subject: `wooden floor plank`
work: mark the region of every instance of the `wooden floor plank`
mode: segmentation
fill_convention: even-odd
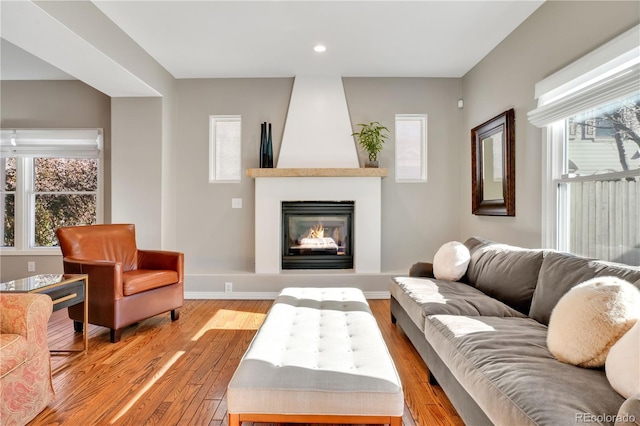
[[[172,322],[168,314],[159,315],[126,328],[119,343],[110,344],[108,329],[89,325],[89,354],[80,357],[54,356],[51,364],[58,372],[53,376],[56,399],[29,424],[33,425],[201,425],[228,426],[226,388],[236,367],[273,301],[253,300],[238,301],[218,300],[186,300],[178,321]],[[389,300],[370,300],[370,304],[403,383],[405,398],[404,426],[446,425],[463,425],[462,421],[440,388],[428,384],[428,370],[404,333],[390,322]],[[52,314],[48,330],[49,345],[82,347],[82,334],[74,332],[65,310]]]

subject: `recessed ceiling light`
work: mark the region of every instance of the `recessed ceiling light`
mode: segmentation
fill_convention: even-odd
[[[326,47],[323,45],[317,45],[314,47],[314,51],[319,53],[324,52],[326,51]]]

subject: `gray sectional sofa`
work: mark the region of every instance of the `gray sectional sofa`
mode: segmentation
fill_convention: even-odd
[[[637,395],[626,400],[610,386],[603,369],[586,369],[558,362],[548,350],[546,342],[547,327],[552,310],[561,297],[573,286],[597,276],[617,276],[640,287],[640,268],[592,260],[555,251],[523,249],[472,237],[464,243],[470,249],[471,259],[466,275],[458,283],[434,279],[430,263],[417,263],[411,268],[409,276],[394,278],[390,288],[392,321],[404,331],[424,360],[434,381],[441,386],[467,425],[560,425],[579,424],[640,425],[640,401]]]

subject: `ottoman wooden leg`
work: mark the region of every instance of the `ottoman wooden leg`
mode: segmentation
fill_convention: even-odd
[[[402,417],[392,417],[390,426],[402,426]]]
[[[229,426],[240,426],[239,415],[240,414],[229,414]]]

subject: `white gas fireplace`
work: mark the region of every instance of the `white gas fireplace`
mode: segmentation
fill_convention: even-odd
[[[316,169],[321,176],[305,177],[281,175],[295,173],[295,169],[250,169],[257,173],[269,176],[254,176],[256,180],[255,193],[255,273],[277,274],[282,272],[282,201],[354,201],[353,237],[353,260],[355,273],[380,273],[381,267],[381,177],[387,169],[377,169],[374,173],[380,176],[351,176],[347,177],[327,176],[330,172],[320,169]],[[366,169],[354,169],[352,175],[360,170],[364,173],[373,174]],[[308,172],[315,169],[300,169]]]

